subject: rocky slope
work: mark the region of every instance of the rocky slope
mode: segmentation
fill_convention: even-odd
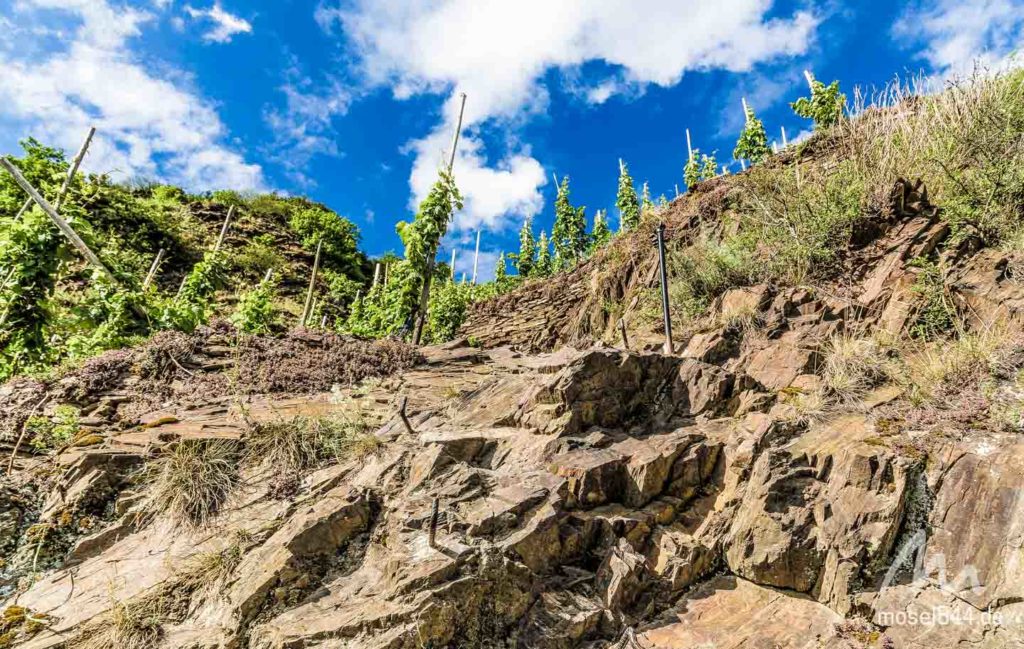
[[[960,342],[915,349],[901,372],[970,357],[929,385],[891,372],[838,394],[830,382],[840,341],[852,342],[856,361],[883,332],[901,336],[922,307],[913,259],[934,252],[948,234],[921,186],[900,182],[888,210],[861,232],[835,281],[810,287],[746,286],[720,294],[707,317],[681,328],[672,356],[658,351],[662,333],[633,316],[657,278],[645,231],[548,283],[532,283],[474,311],[459,342],[415,352],[396,342],[371,343],[307,332],[238,341],[223,327],[101,358],[81,371],[47,383],[13,382],[0,391],[4,441],[16,439],[31,414],[53,415],[58,404],[78,408],[82,430],[51,454],[19,455],[0,485],[1,647],[331,648],[510,647],[564,648],[815,647],[1017,647],[1024,644],[1024,437],[1023,335],[1024,253],[965,245],[944,250],[946,291],[967,316]],[[673,241],[688,237],[697,223],[715,218],[719,183],[712,182],[664,212]],[[367,435],[313,462],[290,434],[317,421],[338,421]],[[200,513],[161,506],[168,475],[180,481],[173,500],[201,506]],[[214,459],[177,473],[171,468],[191,450]],[[200,498],[205,471],[215,472],[226,486]],[[618,341],[614,322],[623,315],[630,321],[628,349]]]

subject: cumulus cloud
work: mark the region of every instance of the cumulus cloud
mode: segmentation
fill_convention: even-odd
[[[56,10],[75,23],[58,45],[43,55],[21,55],[15,50],[0,51],[0,121],[68,150],[76,149],[90,124],[99,130],[84,167],[93,172],[111,172],[122,177],[134,176],[161,177],[196,190],[216,188],[259,189],[264,188],[262,169],[221,143],[225,135],[223,125],[211,105],[182,84],[180,73],[169,71],[177,80],[154,75],[136,59],[127,45],[153,17],[146,12],[113,6],[104,0],[25,0],[16,6],[19,22],[36,20],[38,10]]]
[[[970,74],[977,66],[990,70],[997,70],[1010,64],[1015,55],[1024,45],[1024,0],[932,0],[917,4],[905,13],[901,20],[893,27],[894,35],[914,45],[923,44],[924,48],[920,56],[928,62],[937,74],[947,76]]]
[[[209,9],[198,9],[188,5],[183,10],[194,20],[199,20],[210,23],[210,29],[203,34],[203,39],[209,42],[220,43],[229,43],[236,34],[252,33],[252,26],[247,20],[225,11],[219,3],[214,3]]]
[[[804,53],[818,21],[811,12],[798,11],[784,18],[767,18],[772,0],[722,0],[713,4],[696,0],[522,0],[518,2],[479,2],[475,0],[360,0],[342,5],[332,2],[320,5],[315,18],[329,33],[340,27],[352,45],[363,74],[370,85],[389,86],[398,99],[424,94],[468,93],[465,123],[471,128],[489,122],[511,130],[547,107],[548,94],[542,80],[550,69],[571,70],[594,60],[609,68],[608,77],[588,83],[583,98],[597,104],[624,92],[635,92],[649,84],[672,86],[689,70],[718,69],[746,71],[759,62]],[[540,164],[525,147],[513,146],[492,161],[482,154],[482,144],[471,136],[455,170],[462,188],[477,211],[458,225],[472,227],[482,222],[490,226],[503,226],[506,216],[532,214],[540,209],[539,189],[546,180]],[[441,122],[434,132],[410,146],[418,154],[410,180],[416,200],[422,197],[436,168],[436,148],[452,133],[457,111],[456,99],[444,104]]]

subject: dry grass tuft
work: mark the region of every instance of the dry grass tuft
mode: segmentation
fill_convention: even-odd
[[[959,337],[927,345],[908,356],[905,361],[907,384],[911,401],[918,406],[941,399],[945,396],[974,386],[981,380],[990,376],[1004,374],[1012,369],[1008,364],[1008,355],[1021,344],[1021,334],[1016,328],[1004,322],[997,322],[976,331],[963,332]]]
[[[299,416],[286,419],[282,418],[267,422],[252,422],[246,437],[245,464],[253,466],[265,463],[292,474],[315,467],[326,461],[335,461],[345,458],[361,459],[377,451],[381,443],[371,432],[371,427],[357,411],[354,415],[341,414],[328,417],[313,417]]]
[[[239,480],[238,469],[238,444],[232,440],[185,440],[176,444],[150,467],[154,477],[146,510],[150,515],[168,515],[175,521],[193,527],[205,526],[218,512]]]
[[[69,649],[151,649],[157,646],[164,634],[162,624],[166,621],[169,595],[161,588],[154,594],[125,602],[115,601],[102,622],[89,627],[69,643]]]
[[[848,334],[841,334],[833,337],[826,348],[822,376],[825,391],[828,396],[842,402],[853,402],[863,399],[870,390],[884,383],[893,377],[895,370],[895,364],[891,354],[893,347],[891,342],[883,340],[880,336],[858,337]]]

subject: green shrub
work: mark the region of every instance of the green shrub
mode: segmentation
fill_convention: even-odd
[[[73,406],[66,404],[56,406],[52,417],[40,416],[32,416],[26,423],[26,430],[30,437],[30,443],[33,448],[42,451],[63,447],[72,441],[80,429],[79,420],[79,411]]]
[[[253,289],[244,293],[240,296],[235,310],[230,319],[237,328],[246,333],[253,334],[270,334],[274,327],[277,313],[274,305],[275,295],[275,288],[272,280],[262,282]]]
[[[912,336],[925,339],[931,339],[942,336],[952,330],[956,322],[957,312],[950,296],[948,295],[943,271],[938,264],[925,258],[918,257],[910,262],[910,266],[920,270],[910,290],[918,295],[920,302],[916,318],[909,331]]]

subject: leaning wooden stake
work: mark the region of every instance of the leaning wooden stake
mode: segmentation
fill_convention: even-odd
[[[165,251],[162,247],[158,252],[152,264],[142,285],[142,289],[146,290],[152,282],[154,278]]]
[[[227,231],[236,206],[233,205],[229,207],[228,212],[224,221],[217,240],[213,250],[215,252],[219,251],[223,243]]]
[[[27,432],[29,421],[34,415],[37,410],[44,404],[49,396],[45,396],[31,409],[22,425],[20,433],[12,450],[7,467],[8,476],[13,470],[14,463],[18,452]]]
[[[410,422],[406,411],[408,403],[407,395],[400,398],[399,407],[399,415],[407,432],[411,435],[415,434]]]
[[[59,211],[61,205],[64,197],[77,171],[87,152],[96,131],[95,127],[90,127],[86,137],[83,142],[79,150],[73,159],[62,185],[54,202],[54,210]],[[15,218],[20,218],[23,213],[29,209],[34,199],[29,198],[24,203]]]
[[[52,205],[43,198],[14,165],[7,158],[0,158],[0,165],[13,176],[16,182],[42,209],[68,239],[81,253],[92,266],[103,273],[110,281],[116,284],[117,280],[111,272],[100,260],[71,227],[56,211]]]
[[[746,101],[745,97],[741,99],[744,115],[744,124],[749,123],[750,115],[748,105]]]
[[[317,276],[320,260],[321,250],[323,237],[321,236],[318,243],[315,255],[314,265],[312,271],[305,301],[304,307],[300,321],[300,326],[305,326],[308,318],[312,311],[312,307],[313,293]]]

